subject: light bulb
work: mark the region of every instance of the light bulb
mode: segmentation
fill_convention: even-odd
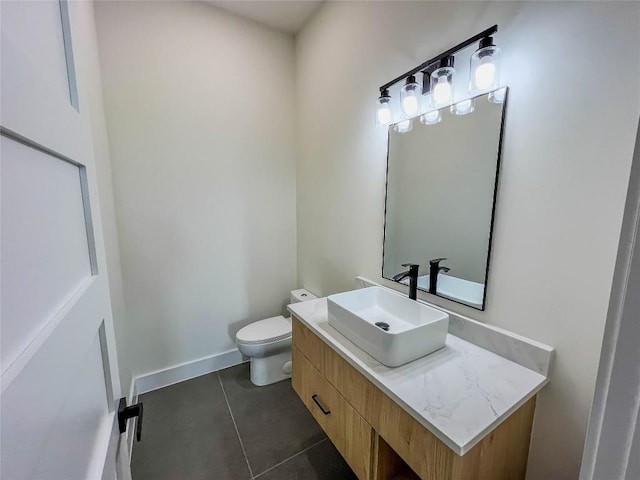
[[[391,122],[391,106],[390,104],[391,98],[387,89],[381,91],[381,96],[377,99],[376,112],[376,125],[382,127],[388,126]]]
[[[418,111],[418,100],[415,92],[411,92],[411,94],[407,94],[402,101],[402,106],[404,113],[408,116],[414,116]]]
[[[394,130],[400,133],[404,133],[408,132],[412,130],[412,120],[408,119],[407,120],[401,121],[394,125]]]
[[[437,108],[447,106],[451,104],[454,97],[453,84],[453,80],[455,72],[453,56],[443,58],[440,62],[440,67],[431,73],[430,89],[433,103],[432,106]]]
[[[434,110],[426,113],[421,116],[420,119],[421,122],[427,125],[431,125],[439,123],[441,121],[442,117],[440,110]]]
[[[400,93],[401,95],[401,106],[404,118],[411,118],[418,114],[419,106],[419,100],[418,96],[419,90],[419,86],[413,74],[407,77],[406,83],[402,88]]]
[[[381,105],[377,112],[377,116],[378,122],[381,126],[389,125],[391,120],[391,111],[387,103],[386,105]]]
[[[492,37],[486,37],[480,41],[479,48],[472,55],[470,59],[470,66],[469,89],[472,94],[476,94],[497,88],[499,84],[500,64],[500,49],[494,45]]]
[[[475,74],[475,83],[478,88],[483,90],[489,88],[493,84],[496,70],[495,67],[489,56],[486,62],[481,63],[476,69]]]
[[[488,98],[488,102],[496,104],[500,104],[504,103],[506,96],[507,91],[506,87],[502,87],[502,88],[496,90],[489,93]]]
[[[438,80],[438,82],[434,88],[433,93],[433,97],[437,105],[438,104],[444,104],[448,103],[451,95],[451,86],[448,81],[446,75],[442,75]]]
[[[474,111],[475,107],[475,103],[474,99],[467,99],[462,101],[461,101],[452,106],[451,110],[453,114],[460,115],[465,115]]]

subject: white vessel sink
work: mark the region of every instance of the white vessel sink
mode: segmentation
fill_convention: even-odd
[[[399,366],[429,354],[444,346],[448,329],[449,316],[445,313],[381,287],[367,288],[329,296],[328,301],[329,324],[370,355],[385,365],[392,367]]]

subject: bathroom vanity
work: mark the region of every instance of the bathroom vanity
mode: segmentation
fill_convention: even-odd
[[[293,388],[360,480],[371,479],[415,478],[445,480],[452,479],[524,479],[537,392],[548,382],[547,373],[553,349],[464,318],[452,318],[444,348],[396,368],[386,367],[367,354],[328,324],[327,298],[289,306],[293,324]],[[469,339],[476,339],[482,346],[472,343]]]

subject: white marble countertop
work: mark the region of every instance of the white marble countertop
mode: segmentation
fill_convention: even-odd
[[[455,452],[462,456],[538,392],[549,381],[545,376],[453,335],[448,333],[445,347],[427,356],[396,368],[387,367],[370,356],[329,325],[326,298],[289,305],[289,311],[323,339],[329,346]]]

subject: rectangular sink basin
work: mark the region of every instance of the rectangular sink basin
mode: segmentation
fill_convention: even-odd
[[[382,287],[371,287],[328,296],[329,324],[370,355],[386,366],[395,367],[402,365],[434,352],[445,345],[448,329],[449,315],[443,312],[408,298]]]

